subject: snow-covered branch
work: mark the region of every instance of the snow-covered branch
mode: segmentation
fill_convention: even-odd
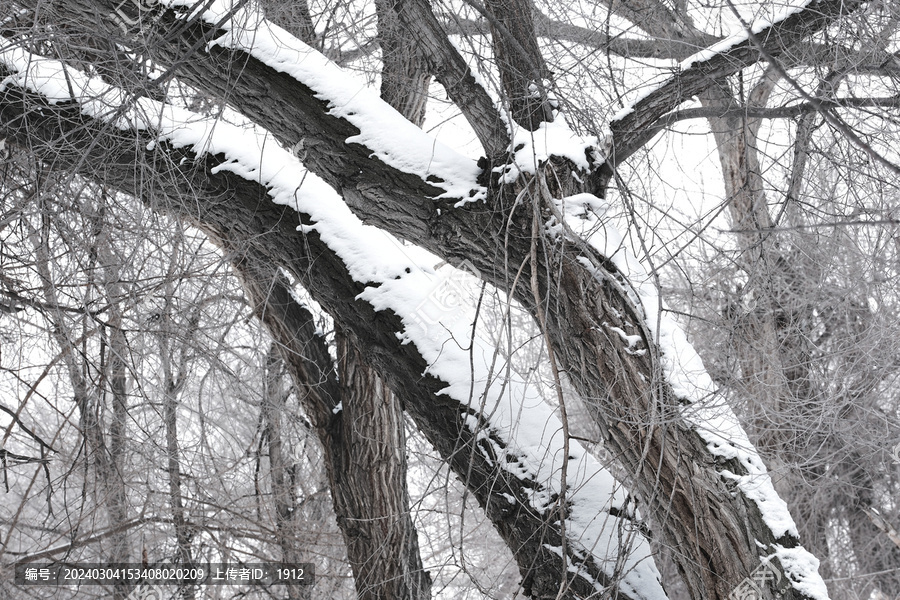
[[[565,507],[557,506],[562,445],[561,424],[531,385],[513,375],[501,380],[494,366],[495,349],[471,334],[471,320],[454,315],[453,323],[423,318],[421,308],[440,279],[433,267],[437,257],[362,223],[331,188],[304,169],[294,155],[280,147],[264,132],[245,130],[146,98],[130,99],[127,94],[57,62],[15,50],[0,55],[7,70],[0,93],[0,112],[20,123],[11,137],[22,141],[42,130],[51,140],[66,134],[69,128],[100,135],[109,125],[136,135],[133,159],[167,166],[189,163],[180,173],[186,183],[169,191],[171,208],[239,250],[241,227],[270,256],[303,278],[314,297],[371,347],[411,415],[480,501],[516,555],[529,588],[537,595],[555,591],[560,582],[551,572],[559,566],[558,520],[565,517],[571,597],[585,597],[614,585],[624,598],[665,598],[646,541],[639,530],[633,505],[619,484],[579,444],[571,442]],[[94,160],[122,154],[112,143],[94,144],[88,163],[72,157],[86,176],[102,176]],[[28,101],[42,104],[45,114],[19,113],[26,91]],[[133,176],[115,180],[130,193],[137,193]],[[228,194],[198,195],[198,191],[231,190]],[[296,232],[277,224],[286,222],[300,224]],[[279,205],[295,211],[294,219],[285,216]],[[270,200],[269,208],[258,205],[264,194]],[[209,171],[190,176],[198,164]],[[192,200],[181,205],[180,189]],[[66,119],[58,120],[61,111],[69,111]],[[58,129],[47,128],[48,118]]]
[[[758,21],[751,25],[752,37],[762,42],[760,49],[746,30],[742,30],[683,60],[673,75],[650,87],[615,116],[609,125],[613,133],[615,153],[610,157],[610,166],[614,169],[650,140],[660,129],[653,127],[661,117],[685,101],[695,96],[714,82],[719,81],[769,56],[777,58],[789,50],[792,46],[834,23],[837,19],[852,12],[864,3],[858,0],[803,0],[798,4],[789,6],[775,19]]]
[[[215,5],[177,35],[155,39],[156,57],[179,66],[180,77],[228,98],[232,106],[262,126],[286,148],[303,139],[309,173],[304,183],[297,160],[267,136],[241,132],[140,97],[132,111],[118,95],[70,73],[75,86],[63,85],[55,65],[31,75],[27,60],[10,60],[13,77],[6,82],[62,102],[83,91],[110,101],[88,101],[78,115],[145,130],[151,145],[202,163],[222,190],[252,186],[240,200],[255,199],[244,211],[204,202],[198,215],[181,209],[216,235],[233,230],[294,271],[338,318],[359,328],[395,390],[418,384],[406,408],[440,451],[475,491],[523,566],[557,564],[548,558],[562,546],[553,528],[553,506],[560,446],[555,418],[520,381],[495,382],[491,348],[469,338],[469,327],[422,326],[417,311],[436,279],[433,255],[397,241],[404,238],[455,264],[469,259],[487,280],[513,296],[535,316],[546,316],[549,343],[606,437],[607,447],[631,479],[628,483],[660,528],[663,541],[675,548],[689,588],[705,598],[723,598],[757,568],[760,557],[774,556],[791,583],[787,598],[826,598],[815,560],[801,547],[789,515],[753,447],[715,391],[678,327],[668,322],[653,285],[603,221],[592,224],[604,234],[590,240],[565,218],[566,201],[600,202],[578,194],[593,190],[591,168],[604,160],[589,143],[570,137],[569,151],[539,150],[564,125],[543,126],[515,149],[512,164],[485,168],[443,147],[404,120],[350,76],[295,39],[243,12],[216,29],[228,8]],[[570,564],[583,566],[571,589],[585,595],[611,583],[610,566],[592,558],[618,554],[616,532],[630,526],[627,505],[609,480],[591,493],[606,498],[602,524],[578,511],[598,509],[574,487],[567,493]],[[745,41],[693,61],[683,82],[697,86],[755,55]],[[639,542],[619,589],[643,598],[659,593],[643,542]],[[770,27],[788,37],[824,26],[837,3],[821,0]],[[626,130],[665,104],[667,110],[681,97],[666,86],[617,123]],[[575,450],[569,468],[603,479],[583,451]],[[36,131],[51,135],[61,123],[28,112]],[[517,411],[525,408],[545,429],[515,428]],[[288,230],[275,203],[290,207],[303,234]],[[553,584],[536,577],[529,585],[552,592]],[[184,60],[201,39],[208,50]],[[20,120],[15,102],[0,108]]]

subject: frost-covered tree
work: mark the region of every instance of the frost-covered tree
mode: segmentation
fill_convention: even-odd
[[[636,211],[629,179],[651,141],[679,120],[709,118],[743,274],[791,258],[765,241],[779,220],[769,212],[757,143],[761,119],[799,116],[789,194],[801,195],[813,115],[819,115],[871,169],[895,176],[900,170],[884,141],[895,125],[888,114],[876,132],[850,120],[838,109],[896,107],[895,14],[890,6],[843,0],[811,0],[787,6],[725,4],[714,11],[680,2],[610,2],[586,7],[541,6],[522,0],[432,6],[422,0],[324,6],[268,3],[275,24],[255,2],[161,0],[152,3],[79,0],[56,3],[25,0],[7,7],[2,17],[0,132],[14,152],[28,152],[48,168],[112,187],[201,230],[227,255],[291,375],[324,449],[334,505],[361,597],[426,597],[430,592],[405,504],[402,409],[477,500],[516,560],[525,595],[535,598],[666,598],[651,543],[666,548],[689,598],[724,599],[753,587],[760,598],[826,599],[827,588],[766,468],[731,407],[667,307],[650,247],[630,240],[642,224],[616,218]],[[762,285],[752,276],[761,318],[742,322],[753,342],[738,349],[741,371],[756,396],[797,397],[802,380],[775,357],[805,365],[804,330],[783,317],[790,270],[781,269]],[[480,308],[440,300],[477,280],[530,314],[544,346],[556,407],[543,402],[543,386],[506,363],[504,350],[475,326]],[[438,86],[477,140],[477,150],[463,154],[424,130],[428,95]],[[575,395],[600,435],[607,468],[570,434],[566,394]],[[296,281],[336,323],[336,360],[289,288]],[[380,90],[335,63],[367,66],[370,39],[378,45]],[[836,91],[849,74],[885,93],[839,95]],[[882,39],[870,52],[853,44],[874,28]],[[290,506],[279,505],[278,538],[291,529]],[[379,440],[363,453],[347,439]],[[809,76],[824,66],[838,73],[821,78],[829,87]],[[767,108],[775,90],[791,104]],[[269,442],[277,437],[276,417],[270,417]],[[736,26],[733,35],[720,35],[723,21]],[[291,499],[281,478],[281,498]]]

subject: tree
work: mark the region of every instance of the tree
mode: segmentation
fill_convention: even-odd
[[[701,40],[710,50],[700,52],[611,119],[608,133],[579,137],[564,122],[574,112],[545,61],[537,31],[584,34],[541,16],[522,0],[491,1],[474,8],[489,30],[499,107],[446,34],[449,28],[486,27],[458,19],[445,26],[425,1],[376,2],[382,56],[382,94],[404,118],[328,60],[244,4],[120,6],[103,0],[87,0],[49,7],[26,3],[6,26],[0,115],[7,140],[55,169],[113,186],[203,230],[231,259],[243,282],[298,384],[327,390],[326,378],[303,376],[307,362],[326,374],[332,363],[307,359],[295,309],[273,266],[288,270],[335,321],[348,357],[364,354],[413,420],[483,507],[517,560],[526,594],[535,597],[587,597],[610,589],[627,598],[662,597],[636,506],[669,550],[690,598],[724,598],[759,572],[761,558],[780,576],[761,581],[763,597],[823,598],[828,592],[759,456],[660,299],[656,281],[636,260],[605,214],[615,212],[609,183],[619,176],[618,198],[630,198],[620,172],[659,132],[684,117],[708,116],[716,140],[743,271],[791,260],[765,243],[775,222],[766,210],[756,141],[767,100],[778,80],[789,83],[804,101],[770,115],[818,113],[878,168],[895,175],[898,169],[877,135],[852,129],[836,108],[896,105],[896,97],[831,99],[824,93],[809,94],[789,69],[813,60],[797,49],[815,46],[861,10],[862,2],[813,1],[720,41],[693,24],[689,9],[652,2],[608,6],[609,14],[629,20],[655,39],[654,54],[679,56],[685,40]],[[496,383],[495,350],[467,323],[423,323],[420,309],[437,281],[433,256],[468,269],[527,310],[538,326],[554,376],[561,418],[529,404],[536,395],[531,384],[507,372]],[[807,376],[787,372],[805,361],[801,330],[780,316],[784,294],[795,289],[785,267],[760,289],[763,306],[747,337],[762,344],[738,350],[744,376],[775,397],[797,396]],[[483,157],[464,158],[421,132],[421,99],[433,75],[477,136]],[[627,493],[568,436],[563,373],[600,430]],[[267,132],[265,136],[180,107],[210,96]],[[744,80],[762,60],[769,69],[743,104],[733,96],[728,77]],[[808,122],[801,121],[791,182],[803,182]],[[336,431],[327,421],[338,405],[334,401],[314,424],[327,451]],[[874,75],[892,78],[891,29]],[[301,10],[300,35],[323,46],[306,10]],[[391,560],[414,566],[416,550],[408,545]],[[340,502],[338,467],[330,478],[336,511]],[[531,420],[516,428],[516,417],[527,406]],[[700,109],[678,109],[696,95]],[[758,364],[775,353],[790,360]],[[852,65],[860,73],[869,56]],[[381,388],[369,377],[369,394]]]

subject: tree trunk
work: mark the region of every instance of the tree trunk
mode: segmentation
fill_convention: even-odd
[[[406,447],[403,414],[398,400],[377,376],[347,332],[337,330],[338,371],[341,388],[341,409],[337,413],[333,429],[341,438],[339,463],[331,491],[342,504],[353,507],[354,518],[341,524],[350,555],[357,558],[352,563],[358,596],[362,600],[407,600],[431,598],[431,581],[421,562],[415,528],[410,514],[406,475]],[[387,560],[395,553],[405,559],[398,561]]]
[[[291,371],[305,410],[312,420],[325,451],[326,465],[335,513],[345,540],[359,598],[369,600],[388,599],[427,600],[431,595],[430,578],[422,566],[416,530],[410,517],[406,478],[405,443],[401,410],[397,401],[376,376],[372,368],[359,362],[360,351],[341,334],[337,372],[322,338],[316,333],[312,316],[291,297],[282,278],[263,262],[257,262],[247,253],[236,264],[245,286],[254,300],[257,313],[268,327]],[[279,518],[286,532],[292,519],[284,501],[292,494],[278,464],[285,460],[281,445],[270,443],[274,484],[279,490]],[[272,426],[277,418],[274,412],[270,414],[270,440],[278,439]]]
[[[193,562],[192,542],[194,533],[185,507],[182,480],[181,454],[178,429],[179,396],[187,380],[189,368],[187,347],[191,345],[199,323],[199,308],[193,308],[191,315],[177,315],[183,318],[177,320],[173,314],[173,280],[165,281],[166,291],[165,306],[159,320],[158,345],[163,374],[162,389],[163,421],[165,429],[166,472],[169,484],[169,501],[177,548],[177,563],[187,565]],[[194,600],[196,589],[193,584],[181,584],[181,593],[186,600]],[[177,243],[173,261],[177,260],[180,248]]]

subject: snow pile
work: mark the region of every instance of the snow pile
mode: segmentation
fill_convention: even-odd
[[[119,128],[126,129],[131,127],[125,120],[122,108],[126,101],[126,95],[120,90],[109,86],[98,78],[90,77],[57,61],[35,56],[18,47],[8,46],[0,50],[0,60],[14,72],[0,81],[0,91],[4,91],[9,85],[33,91],[45,97],[50,104],[56,104],[78,98],[82,113],[112,123]]]
[[[579,169],[586,171],[590,169],[585,152],[597,146],[596,140],[586,140],[578,135],[568,126],[562,113],[557,113],[556,119],[552,123],[543,122],[534,132],[518,127],[511,137],[514,151],[514,165],[521,172],[535,173],[538,166],[552,156],[567,158]]]

